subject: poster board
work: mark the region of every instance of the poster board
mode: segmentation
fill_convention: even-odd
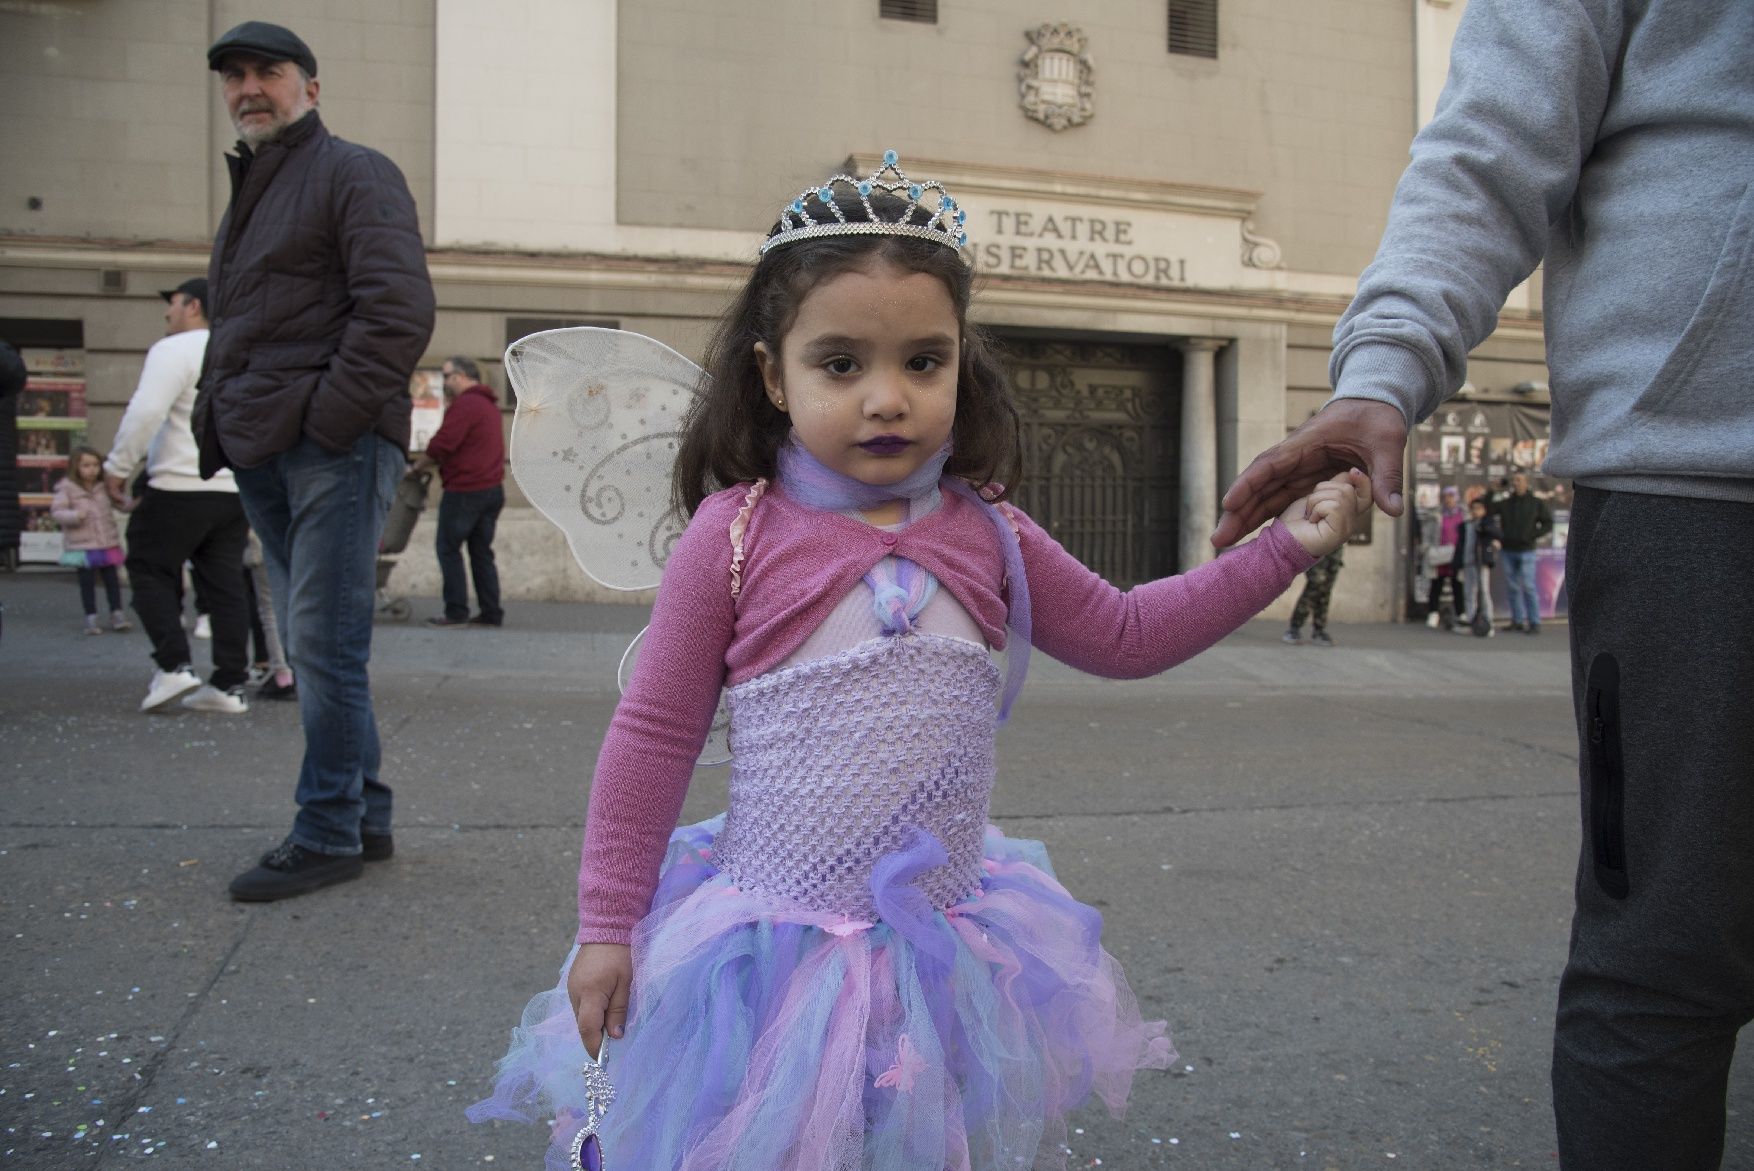
[[[1510,493],[1510,476],[1519,472],[1528,475],[1531,493],[1547,502],[1553,518],[1553,530],[1536,545],[1536,590],[1542,619],[1565,616],[1568,607],[1564,579],[1565,551],[1572,497],[1571,484],[1540,471],[1550,444],[1550,412],[1545,403],[1451,401],[1415,427],[1412,437],[1414,529],[1412,546],[1414,606],[1422,608],[1429,593],[1428,547],[1438,542],[1442,488],[1453,486],[1460,490],[1464,509],[1479,496],[1491,503]],[[1510,613],[1503,573],[1492,572],[1493,609],[1501,617]]]
[[[22,517],[19,557],[22,563],[56,563],[62,551],[60,530],[50,513],[55,485],[66,475],[71,450],[86,442],[87,410],[83,349],[25,348],[20,351],[28,376],[18,401],[16,464]]]

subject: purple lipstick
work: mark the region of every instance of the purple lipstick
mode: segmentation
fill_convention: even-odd
[[[875,455],[894,455],[904,450],[911,445],[911,441],[899,436],[891,435],[883,435],[863,442],[858,445],[861,449]]]

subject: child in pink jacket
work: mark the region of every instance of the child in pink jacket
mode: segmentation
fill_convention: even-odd
[[[85,634],[101,634],[96,603],[95,578],[101,575],[109,603],[111,627],[118,632],[133,629],[122,607],[118,567],[124,558],[114,509],[103,482],[102,455],[87,446],[76,447],[69,466],[69,475],[57,484],[50,512],[62,529],[64,547],[61,563],[76,568],[85,616]]]

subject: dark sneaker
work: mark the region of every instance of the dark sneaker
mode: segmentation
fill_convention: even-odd
[[[503,623],[503,617],[489,618],[481,614],[477,614],[467,620],[468,625],[477,627],[500,628]]]
[[[297,694],[296,681],[290,679],[285,684],[281,684],[277,679],[271,677],[262,684],[257,693],[260,698],[268,700],[290,700],[295,699]]]
[[[1282,642],[1292,645],[1300,645],[1303,641],[1300,629],[1296,628],[1290,628],[1282,636]]]
[[[1310,642],[1313,646],[1324,647],[1332,647],[1334,644],[1330,636],[1323,630],[1316,630],[1311,634]]]
[[[1539,623],[1535,624],[1531,624],[1526,627],[1524,632],[1529,635],[1539,635],[1541,630]]]
[[[467,618],[453,618],[442,615],[429,617],[426,621],[426,625],[437,628],[462,628],[471,624]]]
[[[1523,624],[1519,622],[1513,621],[1508,626],[1508,632],[1517,633],[1523,632],[1525,628]]]
[[[311,893],[326,886],[359,878],[365,868],[361,855],[330,855],[313,852],[288,840],[263,856],[257,866],[234,879],[229,888],[233,900],[251,902],[268,902]]]
[[[392,857],[394,852],[393,835],[389,833],[379,834],[361,832],[362,859],[367,862],[383,861]]]

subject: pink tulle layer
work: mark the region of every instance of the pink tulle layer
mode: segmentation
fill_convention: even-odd
[[[606,1166],[657,1171],[961,1171],[1064,1167],[1065,1113],[1095,1097],[1120,1114],[1138,1069],[1164,1069],[1176,1057],[1162,1021],[1143,1021],[1119,966],[1100,944],[1101,917],[1058,885],[1040,843],[1005,837],[989,826],[980,889],[955,906],[936,910],[909,881],[944,859],[928,835],[880,863],[870,881],[881,916],[874,922],[784,906],[732,886],[710,863],[717,820],[677,831],[653,908],[636,932],[634,1002],[626,1039],[611,1047],[607,1066],[619,1094],[601,1130]],[[560,985],[530,1002],[490,1098],[470,1109],[470,1118],[555,1119],[548,1166],[559,1170],[583,1117],[583,1049],[564,989],[565,966]]]

